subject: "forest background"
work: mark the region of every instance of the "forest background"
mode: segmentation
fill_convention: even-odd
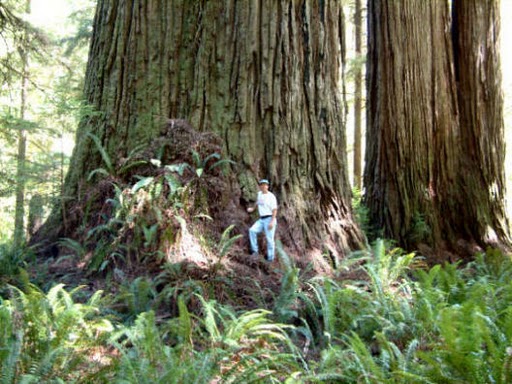
[[[91,112],[81,100],[95,0],[31,0],[30,22],[45,32],[29,34],[32,48],[28,57],[17,47],[11,50],[3,46],[0,129],[0,376],[3,382],[206,382],[303,382],[429,383],[438,382],[510,382],[512,378],[512,263],[509,256],[491,248],[462,263],[427,266],[421,254],[408,253],[382,240],[349,255],[325,274],[318,274],[311,265],[298,265],[279,248],[279,264],[274,268],[230,253],[239,237],[230,235],[229,228],[215,241],[204,241],[213,252],[208,265],[182,266],[159,260],[157,267],[151,252],[152,228],[145,228],[139,244],[147,252],[128,256],[119,253],[106,255],[71,238],[60,239],[59,260],[38,258],[31,248],[15,245],[16,187],[23,181],[23,221],[30,236],[60,198],[79,120]],[[512,12],[512,0],[501,1],[503,90],[505,94],[505,131],[508,143],[512,143],[512,54],[506,45],[512,26],[505,21]],[[349,162],[352,158],[352,71],[363,63],[349,44],[348,57],[347,96],[350,111],[347,126]],[[19,135],[26,134],[26,173],[18,175]],[[347,41],[353,43],[353,1],[346,1]],[[509,149],[505,164],[510,202],[512,153]],[[87,233],[110,235],[108,225],[97,225]],[[23,15],[24,1],[2,2]],[[130,190],[142,191],[153,181],[145,177]],[[199,160],[194,171],[199,181],[207,165]],[[230,260],[247,268],[231,271]]]
[[[37,194],[36,200],[42,197],[44,216],[48,215],[50,208],[60,196],[62,185],[74,144],[76,128],[81,116],[86,112],[82,103],[82,90],[95,5],[95,1],[32,0],[28,21],[41,30],[48,38],[42,51],[31,60],[29,73],[31,89],[28,95],[26,117],[19,120],[21,100],[21,77],[15,75],[2,87],[2,123],[0,127],[2,150],[0,154],[0,242],[8,242],[13,237],[15,214],[15,194],[18,148],[17,133],[26,123],[28,135],[25,210],[24,226],[28,225],[28,202]],[[364,68],[364,58],[357,58],[354,49],[354,26],[352,17],[348,17],[347,29],[347,57],[348,61],[347,96],[349,107],[346,127],[348,143],[347,150],[349,169],[353,170],[354,117],[353,108],[354,84],[352,75],[354,68]],[[508,38],[512,31],[510,23],[503,22],[501,37],[502,86],[504,95],[505,138],[508,147],[512,139],[512,72],[507,69],[512,67],[512,51],[506,49]],[[507,150],[505,163],[507,187],[507,201],[511,202],[512,178],[512,151]],[[512,0],[502,0],[501,5],[501,15],[512,14]],[[347,1],[346,11],[347,15],[353,14],[354,5]],[[354,185],[354,172],[349,172],[350,180]],[[363,34],[367,27],[363,19]],[[362,125],[364,130],[365,116],[364,111]],[[507,203],[507,210],[511,212],[511,205]],[[364,134],[363,130],[363,148],[364,152]],[[18,8],[23,7],[19,1]]]
[[[93,1],[49,1],[33,0],[31,4],[31,11],[26,18],[28,22],[41,31],[41,41],[37,41],[38,32],[34,31],[34,36],[30,36],[31,44],[35,44],[35,50],[29,60],[28,76],[29,90],[27,95],[25,116],[20,118],[22,91],[21,62],[17,46],[7,40],[2,48],[3,61],[9,64],[3,68],[4,82],[2,90],[2,119],[1,138],[2,150],[0,154],[1,173],[2,177],[0,192],[1,199],[0,238],[3,243],[13,238],[14,229],[17,176],[18,134],[21,128],[27,131],[26,180],[25,213],[24,222],[27,227],[29,201],[35,196],[43,200],[43,215],[47,215],[51,206],[59,196],[65,172],[73,149],[75,132],[81,115],[83,83],[95,4]],[[9,5],[22,16],[25,5],[21,2],[14,2]]]

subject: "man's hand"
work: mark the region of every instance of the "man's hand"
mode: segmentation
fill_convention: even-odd
[[[252,213],[253,212],[255,208],[253,207],[248,207],[247,210],[248,213]]]
[[[268,226],[268,229],[271,230],[272,230],[273,226],[274,227],[275,220],[276,219],[272,218]]]

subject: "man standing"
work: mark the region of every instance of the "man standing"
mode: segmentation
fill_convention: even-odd
[[[247,212],[252,213],[256,207],[258,208],[259,218],[252,226],[249,230],[249,234],[251,251],[251,255],[258,255],[258,250],[257,235],[263,231],[265,233],[267,244],[267,253],[266,260],[270,262],[274,260],[275,248],[275,243],[274,238],[277,225],[277,200],[274,194],[269,191],[269,182],[266,178],[259,181],[260,192],[258,192],[256,206],[247,208]]]

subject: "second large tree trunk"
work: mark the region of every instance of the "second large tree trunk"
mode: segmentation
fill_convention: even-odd
[[[505,148],[499,38],[500,32],[499,0],[473,1],[459,1],[454,1],[454,30],[455,68],[458,92],[458,102],[460,114],[461,139],[462,149],[461,158],[463,162],[461,171],[468,202],[474,203],[465,205],[467,211],[465,224],[467,233],[482,244],[496,244],[509,238],[509,223],[506,217],[505,196],[505,174],[504,170]]]
[[[470,244],[481,246],[507,244],[508,238],[503,218],[503,161],[501,108],[499,76],[488,73],[490,67],[499,72],[495,47],[495,35],[489,35],[489,19],[478,24],[476,14],[463,16],[455,26],[461,42],[457,53],[459,82],[456,82],[449,1],[369,1],[368,135],[365,175],[366,199],[376,234],[395,239],[403,246],[412,248],[425,243],[436,249],[467,250]],[[488,42],[486,55],[478,57],[471,53],[481,39]],[[472,32],[467,27],[472,24],[478,27]],[[492,128],[483,124],[487,119]]]

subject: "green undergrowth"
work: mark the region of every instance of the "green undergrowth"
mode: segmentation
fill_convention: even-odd
[[[19,274],[28,261],[15,258],[16,253],[3,252],[0,309],[0,382],[5,383],[250,383],[510,383],[512,378],[512,263],[509,256],[495,250],[488,250],[466,265],[448,264],[428,268],[420,256],[387,246],[379,240],[374,246],[347,259],[339,267],[340,276],[347,276],[346,269],[358,270],[358,278],[320,277],[305,280],[303,273],[280,248],[279,256],[282,269],[280,286],[270,304],[263,302],[259,309],[234,305],[215,289],[216,281],[190,278],[172,293],[160,288],[161,280],[141,277],[123,282],[115,294],[89,290],[85,287],[69,288],[57,283],[46,292],[22,279],[5,277],[10,273]],[[172,303],[176,310],[162,311],[162,303]],[[261,288],[254,285],[253,294],[258,295]]]

